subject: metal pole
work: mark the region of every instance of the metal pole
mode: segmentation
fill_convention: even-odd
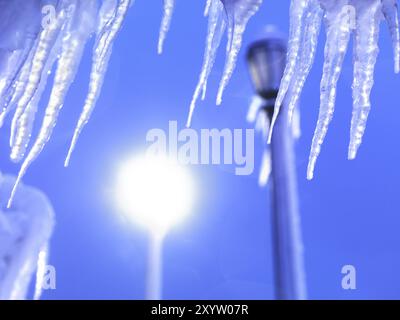
[[[150,240],[149,250],[148,271],[147,277],[146,300],[162,300],[162,254],[163,238],[164,237],[152,232]]]
[[[276,283],[276,293],[277,299],[306,299],[306,291],[304,267],[303,248],[299,211],[295,164],[295,158],[293,150],[293,141],[290,127],[288,126],[287,113],[283,110],[282,114],[278,117],[272,138],[271,146],[272,168],[272,183],[271,187],[272,201],[272,226],[275,261]]]
[[[306,299],[306,290],[302,239],[298,203],[298,199],[293,141],[285,106],[282,106],[282,110],[276,122],[271,143],[272,181],[271,185],[272,211],[272,226],[275,278],[275,290],[277,299],[294,300]],[[262,112],[266,112],[271,119],[273,112],[273,108],[285,65],[286,49],[285,43],[282,38],[274,36],[255,42],[249,49],[247,56],[253,81],[259,95],[265,99],[266,105]]]

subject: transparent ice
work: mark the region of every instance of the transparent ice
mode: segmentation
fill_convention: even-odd
[[[173,12],[175,4],[175,0],[164,0],[164,12],[161,24],[160,31],[158,46],[158,53],[162,55],[164,43],[165,42],[166,36],[170,28]]]
[[[39,299],[42,291],[42,282],[45,268],[47,264],[48,250],[48,245],[54,226],[54,214],[51,205],[44,194],[36,189],[21,184],[15,195],[15,200],[11,209],[6,209],[6,200],[15,182],[15,177],[1,174],[0,179],[0,296],[0,300],[11,299],[26,299],[30,282],[36,271],[36,283],[34,295],[34,299]]]
[[[325,24],[326,38],[323,72],[320,89],[320,109],[318,121],[311,147],[307,178],[312,180],[316,162],[334,112],[337,83],[339,79],[343,62],[351,35],[354,37],[354,47],[353,108],[348,155],[349,160],[355,158],[365,130],[368,116],[371,107],[370,96],[374,81],[374,70],[379,50],[378,43],[380,23],[385,18],[389,26],[392,38],[394,55],[394,72],[399,73],[400,53],[398,8],[396,0],[292,0],[290,11],[290,24],[287,66],[282,80],[269,136],[270,140],[274,124],[282,104],[286,100],[289,105],[289,116],[298,101],[306,79],[313,64],[321,22]]]
[[[234,71],[239,52],[241,48],[243,35],[249,20],[258,10],[263,0],[208,0],[206,4],[205,14],[208,15],[208,29],[203,64],[198,83],[195,89],[191,103],[187,122],[187,126],[191,125],[192,118],[196,103],[200,96],[204,99],[207,87],[207,81],[213,67],[218,49],[220,45],[222,38],[226,30],[228,38],[226,52],[226,61],[216,100],[217,105],[221,104],[224,91]]]
[[[10,206],[18,186],[28,168],[41,152],[51,136],[66,96],[78,70],[86,44],[92,35],[96,35],[92,59],[92,70],[90,75],[89,90],[81,115],[78,121],[65,164],[67,166],[80,133],[90,117],[99,96],[115,39],[129,8],[133,0],[0,0],[0,125],[3,125],[7,115],[12,114],[10,140],[11,153],[10,157],[13,162],[23,162],[9,201]],[[51,72],[56,65],[54,79],[51,84],[51,94],[49,99],[38,135],[30,145],[31,136],[36,113]]]
[[[86,44],[91,36],[95,36],[88,93],[71,142],[65,162],[67,166],[82,130],[89,120],[100,94],[116,37],[122,26],[133,0],[0,0],[0,127],[11,115],[10,152],[11,160],[22,164],[9,204],[10,206],[19,183],[29,167],[41,152],[50,138],[70,87],[76,75]],[[287,65],[276,104],[275,112],[270,128],[269,139],[282,102],[287,101],[291,118],[299,99],[306,80],[314,61],[320,28],[324,23],[327,38],[320,97],[320,113],[312,144],[307,177],[311,180],[318,156],[334,111],[337,84],[350,37],[354,35],[354,59],[353,110],[348,157],[353,160],[361,143],[371,105],[370,94],[373,84],[374,69],[378,53],[378,39],[381,20],[386,19],[392,36],[395,73],[400,71],[400,42],[397,0],[292,0],[290,11],[290,24]],[[208,29],[203,64],[197,85],[192,98],[187,125],[190,126],[197,100],[205,97],[208,79],[214,64],[223,36],[227,33],[226,61],[218,91],[216,103],[221,104],[224,91],[233,73],[242,43],[242,38],[249,20],[260,8],[263,0],[204,0],[205,8],[204,14],[208,17]],[[164,0],[163,12],[157,52],[161,52],[170,26],[176,0]],[[31,141],[33,127],[38,106],[43,104],[42,94],[47,86],[51,86],[51,95],[46,107],[39,134]],[[54,79],[50,84],[49,75],[54,69]],[[52,20],[50,6],[54,8],[55,16]]]

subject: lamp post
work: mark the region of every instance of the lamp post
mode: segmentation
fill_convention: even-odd
[[[117,180],[117,200],[122,210],[129,219],[147,229],[150,237],[149,248],[147,281],[146,286],[146,298],[150,300],[161,300],[162,296],[162,247],[165,236],[171,228],[181,222],[190,212],[194,196],[194,183],[187,169],[181,166],[175,161],[163,156],[153,156],[136,157],[128,161],[121,167]]]
[[[283,104],[282,111],[276,122],[270,147],[271,153],[272,180],[271,184],[272,212],[272,226],[274,261],[275,277],[275,291],[277,299],[297,300],[306,298],[306,290],[303,255],[303,250],[298,202],[298,197],[292,135],[285,106]],[[258,94],[264,101],[264,105],[260,112],[265,112],[271,122],[274,106],[285,66],[286,54],[286,47],[284,39],[277,34],[272,33],[264,38],[253,43],[248,50],[247,59],[253,84]]]

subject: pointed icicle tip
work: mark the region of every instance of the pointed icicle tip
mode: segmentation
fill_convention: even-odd
[[[164,0],[164,11],[162,20],[160,30],[158,45],[158,53],[160,56],[163,52],[164,43],[166,39],[166,37],[171,25],[172,17],[175,4],[175,0]]]
[[[210,4],[210,10],[208,16],[208,26],[203,63],[198,82],[195,89],[190,105],[190,108],[187,123],[187,127],[190,127],[191,122],[197,101],[202,93],[202,98],[205,97],[208,79],[214,65],[216,55],[226,28],[225,15],[224,8],[220,0],[213,0]]]
[[[228,24],[228,40],[225,66],[219,86],[216,102],[217,106],[221,105],[224,92],[232,76],[235,69],[239,53],[242,46],[243,39],[243,35],[246,29],[248,22],[259,9],[262,3],[262,0],[223,0]]]

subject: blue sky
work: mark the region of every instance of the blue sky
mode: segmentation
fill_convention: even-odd
[[[179,0],[163,56],[157,56],[156,49],[162,6],[160,1],[138,1],[131,10],[116,43],[101,97],[92,118],[83,133],[68,169],[63,169],[63,160],[86,94],[90,61],[89,46],[76,80],[67,98],[52,140],[27,174],[24,181],[43,190],[53,203],[57,217],[57,224],[51,245],[51,264],[57,268],[57,290],[44,292],[44,299],[119,299],[142,299],[144,295],[147,243],[148,238],[144,231],[126,223],[120,218],[113,194],[116,170],[123,159],[144,150],[146,133],[153,128],[167,128],[171,119],[184,126],[189,104],[201,67],[207,24],[202,15],[205,1],[185,1]],[[303,134],[296,147],[297,162],[309,298],[317,299],[353,299],[400,298],[400,237],[399,168],[398,133],[400,76],[394,75],[390,39],[387,28],[382,24],[379,58],[372,97],[373,106],[363,144],[355,161],[346,161],[351,115],[352,62],[350,49],[340,81],[335,114],[312,181],[306,181],[306,169],[311,141],[318,113],[320,82],[325,35],[321,33],[316,61],[302,96],[301,110]],[[167,236],[164,253],[164,299],[273,299],[273,284],[269,197],[267,189],[258,189],[257,174],[240,177],[222,166],[193,166],[193,170],[200,192],[191,218]],[[249,128],[245,116],[253,92],[244,58],[246,46],[259,34],[266,24],[275,24],[286,34],[288,27],[289,1],[268,0],[264,2],[259,12],[249,23],[237,68],[227,89],[222,107],[213,105],[224,62],[224,49],[220,53],[209,81],[208,98],[199,104],[193,120],[193,128]],[[357,290],[346,291],[341,288],[341,267],[349,263],[357,268]],[[0,140],[3,156],[1,162],[3,171],[16,173],[19,168],[6,158],[8,133],[4,130]],[[257,139],[256,156],[261,154],[262,144]]]

